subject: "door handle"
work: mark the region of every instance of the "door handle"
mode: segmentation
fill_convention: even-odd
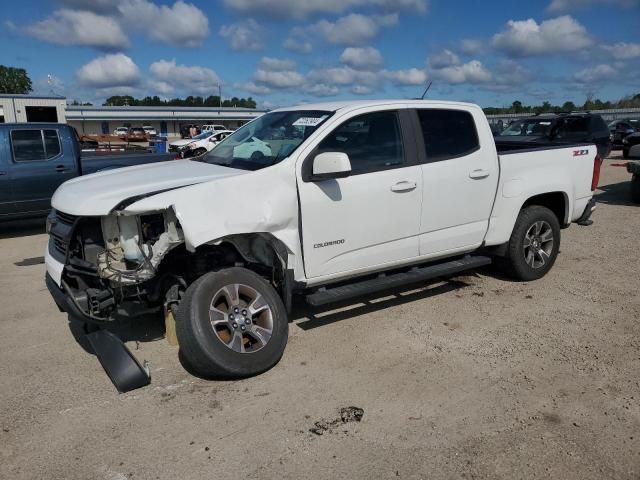
[[[469,173],[469,177],[473,179],[482,179],[487,177],[491,174],[488,170],[482,169],[478,169],[474,170]]]
[[[56,172],[60,173],[64,173],[66,170],[64,166],[63,165],[59,165],[55,167]]]
[[[405,192],[413,190],[417,187],[417,183],[416,182],[406,181],[401,181],[390,187],[392,192]]]

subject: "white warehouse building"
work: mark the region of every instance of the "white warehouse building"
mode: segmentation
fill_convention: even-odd
[[[181,126],[191,124],[201,125],[206,124],[221,124],[231,129],[235,129],[266,112],[265,110],[227,107],[141,107],[123,106],[119,107],[103,106],[70,106],[66,106],[66,121],[81,134],[93,135],[98,134],[110,134],[118,127],[139,127],[148,125],[154,127],[159,134],[170,136],[179,136]]]
[[[266,110],[229,107],[175,107],[155,106],[145,107],[123,106],[83,106],[67,105],[65,96],[9,95],[1,94],[0,99],[0,123],[47,122],[68,123],[83,135],[111,134],[117,127],[139,127],[148,125],[154,127],[159,134],[170,136],[179,136],[181,126],[188,125],[219,124],[234,129],[263,114]]]

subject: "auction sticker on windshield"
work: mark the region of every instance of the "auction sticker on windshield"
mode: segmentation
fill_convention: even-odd
[[[307,126],[314,127],[320,124],[328,115],[324,115],[320,117],[301,117],[291,124],[294,126]]]

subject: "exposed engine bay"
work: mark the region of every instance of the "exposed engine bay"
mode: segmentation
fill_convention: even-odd
[[[168,210],[162,213],[140,216],[125,216],[111,215],[102,217],[101,224],[105,249],[97,255],[97,270],[99,277],[120,285],[125,285],[141,283],[152,278],[156,275],[158,266],[166,254],[173,248],[183,243],[184,239],[182,233],[178,228],[178,223],[173,210]]]
[[[173,209],[129,216],[117,211],[105,216],[77,217],[53,211],[48,220],[50,235],[49,252],[65,265],[62,284],[70,299],[87,320],[97,322],[111,321],[120,316],[132,317],[138,314],[163,308],[165,314],[176,309],[187,286],[202,274],[219,267],[251,264],[256,271],[262,271],[277,284],[283,284],[283,276],[273,273],[282,271],[286,262],[286,252],[275,250],[267,235],[257,234],[250,236],[230,236],[220,241],[201,246],[196,252],[187,250],[182,229]]]

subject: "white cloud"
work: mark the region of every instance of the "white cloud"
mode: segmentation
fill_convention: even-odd
[[[149,89],[154,93],[157,93],[163,95],[167,95],[172,93],[176,90],[172,85],[165,81],[149,80],[148,85]]]
[[[496,34],[492,40],[492,45],[496,48],[503,51],[512,56],[533,56],[575,51],[582,49],[590,45],[592,41],[584,27],[570,16],[563,16],[544,21],[539,24],[533,19],[519,21],[509,20],[504,31]]]
[[[352,93],[356,95],[367,95],[371,93],[372,93],[372,89],[368,87],[361,85],[354,85],[351,89],[351,93]]]
[[[258,50],[264,47],[262,38],[264,34],[263,30],[257,22],[252,18],[246,20],[232,24],[222,26],[219,31],[220,36],[228,40],[232,49],[237,51],[244,50]]]
[[[108,54],[97,58],[82,66],[76,73],[79,83],[86,87],[99,88],[128,87],[132,87],[140,84],[140,71],[138,67],[131,58],[121,53],[116,54]]]
[[[463,39],[460,43],[460,50],[464,53],[468,55],[476,55],[482,53],[486,51],[486,47],[485,42],[475,39]]]
[[[208,18],[199,8],[192,4],[179,0],[171,6],[163,5],[159,6],[147,0],[121,0],[117,8],[123,20],[132,30],[144,30],[152,39],[181,47],[200,47],[209,33]]]
[[[187,93],[196,93],[202,95],[208,95],[217,94],[220,80],[216,72],[208,68],[197,66],[178,65],[175,59],[170,60],[160,60],[150,65],[150,71],[157,82],[163,82],[174,89],[183,91]]]
[[[617,60],[626,60],[634,58],[640,57],[640,43],[634,43],[620,42],[615,44],[609,45],[604,45],[603,47],[611,56]]]
[[[258,69],[253,76],[255,82],[269,88],[280,89],[299,87],[303,85],[305,80],[303,76],[298,72],[294,70],[284,71],[271,71],[260,69]]]
[[[270,57],[262,57],[257,68],[266,71],[291,71],[296,69],[296,62],[292,60],[286,59],[281,59]]]
[[[596,66],[587,68],[574,73],[574,79],[577,83],[586,84],[598,83],[612,79],[617,76],[617,70],[607,64],[600,64]]]
[[[26,27],[27,34],[40,40],[60,45],[75,46],[86,46],[109,50],[126,48],[129,44],[127,36],[119,24],[114,18],[87,11],[77,11],[66,9],[56,10],[51,17]]]
[[[341,14],[354,8],[363,7],[372,7],[380,10],[394,12],[402,11],[424,13],[428,7],[428,0],[223,0],[227,6],[240,11],[254,14],[259,13],[280,18],[284,17],[301,19],[320,14]]]
[[[304,88],[304,92],[314,96],[320,97],[333,96],[339,94],[339,89],[334,85],[328,85],[323,83],[321,84],[315,84],[308,87]]]
[[[291,36],[284,41],[283,45],[286,49],[302,54],[309,54],[313,49],[312,44],[303,38],[296,38],[295,36]]]
[[[383,58],[380,52],[376,49],[372,47],[347,47],[340,56],[340,62],[346,65],[348,65],[356,69],[372,69],[381,66],[383,62]]]
[[[393,25],[388,16],[368,16],[360,14],[350,14],[340,18],[333,22],[323,19],[308,27],[307,32],[320,36],[329,43],[339,45],[351,46],[367,44],[376,37],[381,27],[387,27]]]
[[[258,85],[254,82],[250,82],[240,83],[235,85],[238,89],[244,90],[250,93],[258,95],[265,95],[270,94],[272,90],[268,87],[263,85]]]
[[[608,6],[630,8],[640,6],[640,0],[552,0],[547,10],[552,13],[573,11],[590,7],[598,4]]]
[[[471,83],[470,84],[486,83],[492,80],[491,74],[483,65],[479,60],[472,60],[466,63],[453,64],[439,68],[431,68],[430,72],[433,78],[439,79],[451,84]]]
[[[461,63],[460,59],[457,54],[456,54],[450,50],[446,49],[441,52],[431,55],[428,62],[430,67],[437,69],[447,67],[454,65],[460,65]]]
[[[407,69],[404,69],[392,71],[383,71],[381,75],[398,85],[424,85],[427,80],[427,75],[425,71],[415,68],[411,68]]]
[[[368,86],[375,86],[380,84],[383,78],[376,73],[367,71],[356,70],[346,65],[341,67],[337,67],[322,69],[316,69],[309,72],[308,77],[311,82],[318,83],[323,83],[331,85],[345,85],[358,84]]]

